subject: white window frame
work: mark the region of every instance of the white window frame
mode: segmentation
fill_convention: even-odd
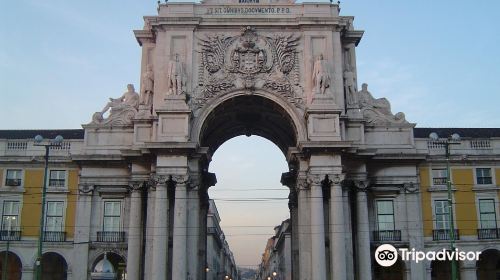
[[[48,191],[59,190],[67,190],[68,188],[68,175],[69,173],[67,169],[52,168],[54,169],[48,169],[47,184],[47,185],[50,190]],[[64,185],[62,186],[54,186],[50,184],[51,176],[51,172],[53,172],[54,171],[60,171],[64,172]]]
[[[432,216],[433,224],[433,228],[434,230],[438,230],[436,223],[435,203],[436,200],[448,200],[448,195],[445,193],[441,193],[437,194],[433,194],[431,200]],[[452,196],[452,202],[453,218],[454,226],[455,230],[459,229],[457,226],[456,218],[455,199],[453,194]]]
[[[0,228],[2,231],[6,231],[10,229],[4,229],[3,226],[3,221],[5,214],[5,203],[8,202],[17,202],[18,204],[17,222],[16,226],[14,228],[10,228],[11,231],[19,231],[20,229],[21,222],[22,204],[22,200],[21,200],[16,197],[15,198],[11,198],[5,199],[1,201],[1,215]],[[9,216],[14,216],[12,215],[11,215]]]
[[[448,172],[446,167],[432,167],[430,168],[431,172],[430,176],[431,178],[431,186],[438,187],[446,187],[447,185],[446,175],[444,178],[446,179],[445,180],[444,184],[434,184],[434,179],[435,179],[433,170],[443,170],[447,173]],[[435,177],[438,178],[442,178],[444,177]],[[451,178],[450,176],[450,180],[451,182]]]
[[[495,168],[491,166],[475,166],[473,169],[474,182],[475,186],[482,187],[491,187],[496,185],[495,170]],[[479,184],[477,180],[477,169],[490,169],[491,179],[491,184]]]
[[[25,173],[23,168],[5,168],[3,174],[3,180],[2,185],[3,187],[12,188],[23,188],[24,186],[25,177]],[[21,176],[21,182],[19,186],[10,186],[6,184],[7,182],[7,175],[9,170],[20,170]]]
[[[44,231],[49,231],[47,227],[48,223],[47,221],[48,215],[48,211],[49,203],[62,203],[62,217],[61,228],[58,230],[49,230],[52,231],[61,232],[65,232],[65,226],[66,217],[67,203],[65,200],[61,199],[54,199],[47,200],[45,207],[44,227]]]
[[[118,199],[105,199],[107,200],[103,200],[102,204],[101,223],[101,228],[103,232],[119,232],[124,231],[124,200]],[[120,213],[119,226],[118,230],[113,231],[109,231],[105,230],[105,220],[106,216],[105,215],[106,207],[106,203],[110,203],[108,202],[116,202],[120,203]]]
[[[379,228],[380,223],[379,219],[378,204],[380,202],[386,201],[390,201],[392,204],[392,210],[393,224],[393,228],[390,230],[394,231],[396,228],[396,220],[395,201],[392,199],[385,198],[387,199],[385,199],[381,198],[375,200],[375,215],[376,225],[376,229],[377,231],[381,230]],[[387,216],[389,215],[387,214],[382,214]]]
[[[477,192],[475,201],[476,203],[477,223],[477,228],[482,230],[481,226],[480,211],[479,204],[479,200],[486,199],[493,199],[495,204],[496,220],[497,228],[500,228],[500,220],[499,213],[500,215],[499,202],[497,192],[489,192],[487,193],[478,193]]]

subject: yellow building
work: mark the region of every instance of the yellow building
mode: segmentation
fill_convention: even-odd
[[[422,212],[425,247],[428,252],[450,247],[450,229],[447,184],[447,163],[445,146],[441,143],[454,133],[460,135],[460,141],[451,141],[449,160],[453,207],[453,221],[455,230],[456,248],[465,251],[481,251],[480,261],[464,261],[459,263],[459,268],[461,279],[498,279],[500,275],[500,236],[499,223],[500,149],[500,129],[473,128],[465,129],[440,128],[430,129],[419,128],[414,130],[417,149],[427,154],[426,159],[419,167],[422,205]],[[450,279],[449,275],[451,265],[447,262],[432,261],[427,268],[429,279]],[[441,137],[437,141],[429,138],[430,132],[435,132]]]

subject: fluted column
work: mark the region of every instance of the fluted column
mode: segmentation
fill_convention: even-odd
[[[326,280],[326,261],[325,238],[324,211],[323,205],[322,182],[323,177],[319,175],[308,175],[308,181],[310,184],[310,190],[311,196],[310,200],[311,204],[310,206],[311,212],[311,235],[312,239],[311,248],[312,246],[311,259],[312,264],[311,268],[313,279],[318,280]]]
[[[74,238],[75,247],[74,254],[74,262],[78,264],[73,269],[73,275],[75,279],[87,279],[88,273],[88,257],[90,238],[92,207],[93,186],[83,184],[79,186],[79,192],[77,200],[76,222]],[[23,271],[23,278],[25,274]]]
[[[368,216],[367,193],[367,187],[365,182],[358,182],[357,203],[357,231],[358,267],[357,271],[359,276],[358,279],[361,280],[371,280],[371,257],[370,244],[369,221]]]
[[[141,249],[141,242],[142,238],[141,229],[141,214],[142,202],[141,193],[144,186],[142,182],[135,182],[131,184],[130,191],[131,191],[130,198],[130,211],[129,213],[130,217],[128,231],[127,265],[127,280],[139,280],[140,278]]]
[[[188,176],[173,176],[172,178],[175,182],[175,193],[174,216],[173,241],[172,279],[187,279],[187,236],[188,232],[187,227],[187,187],[186,183],[187,183]]]
[[[155,221],[153,237],[153,251],[152,274],[152,280],[165,280],[167,276],[167,267],[168,245],[168,196],[167,185],[164,178],[161,178],[156,185],[155,202],[155,209],[154,213],[155,217],[154,221]]]
[[[340,184],[341,179],[339,175],[334,175],[330,187],[330,249],[331,275],[335,277],[336,280],[346,280],[347,278],[346,262],[345,231],[344,211],[342,186]]]

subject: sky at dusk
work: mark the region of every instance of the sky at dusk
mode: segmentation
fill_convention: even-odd
[[[418,127],[500,127],[498,112],[500,101],[500,30],[497,18],[500,1],[450,1],[353,0],[341,2],[341,16],[355,16],[355,27],[366,32],[357,49],[358,84],[366,82],[373,97],[386,97],[391,103],[393,112],[403,111],[410,122],[416,122]],[[96,0],[78,1],[56,0],[0,0],[0,129],[36,129],[81,128],[81,124],[90,122],[93,112],[100,111],[110,97],[118,97],[124,92],[128,83],[133,83],[139,88],[141,50],[131,30],[143,28],[143,15],[156,15],[156,0]],[[227,141],[215,154],[210,170],[217,173],[218,183],[210,192],[211,197],[215,198],[229,242],[239,264],[247,266],[258,264],[267,239],[273,232],[273,226],[278,225],[288,214],[286,189],[279,184],[281,172],[287,171],[285,158],[279,149],[266,139],[253,136],[249,138],[243,136]],[[260,199],[256,202],[236,202],[232,199]]]

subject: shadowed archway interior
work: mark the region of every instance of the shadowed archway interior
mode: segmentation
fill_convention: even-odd
[[[285,155],[288,148],[296,145],[297,141],[297,130],[292,120],[287,112],[278,104],[264,97],[253,95],[244,95],[235,97],[225,101],[216,107],[205,120],[201,130],[200,142],[202,146],[209,147],[213,152],[227,140],[240,135],[257,135],[265,138],[271,141],[278,146]]]

